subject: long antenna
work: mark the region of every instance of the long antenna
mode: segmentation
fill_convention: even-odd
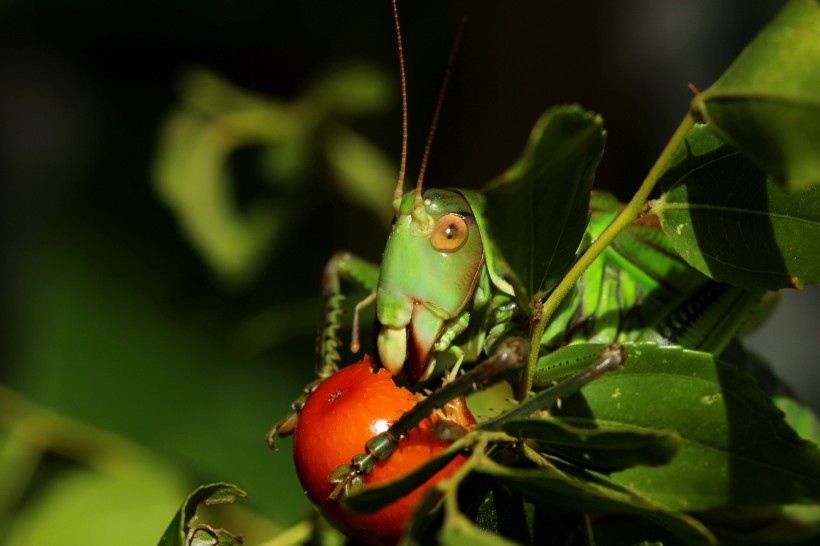
[[[443,102],[448,86],[462,38],[467,20],[465,16],[460,24],[450,52],[447,66],[438,97],[421,164],[418,178],[416,188],[415,202],[421,207],[421,196],[423,180],[426,170],[433,139],[438,123]]]
[[[406,169],[408,141],[408,118],[406,74],[400,26],[397,5],[397,0],[392,0],[392,4],[399,58],[401,85],[402,111],[402,140],[401,157],[399,175],[393,198],[393,207],[396,214],[400,213],[400,206],[404,191],[404,181]]]

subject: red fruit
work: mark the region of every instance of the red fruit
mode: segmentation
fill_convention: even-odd
[[[358,515],[344,509],[339,502],[327,499],[334,487],[327,481],[330,473],[342,464],[350,464],[352,456],[365,452],[365,443],[374,436],[386,430],[389,425],[417,403],[419,398],[408,390],[396,386],[390,373],[383,369],[373,372],[369,359],[366,355],[363,360],[339,371],[319,385],[309,397],[301,411],[297,428],[294,434],[294,458],[297,475],[310,500],[333,525],[355,540],[374,545],[391,545],[398,541],[411,514],[425,492],[437,482],[451,475],[466,459],[460,455],[410,494],[372,514]],[[449,443],[438,438],[430,431],[430,425],[441,418],[434,415],[404,437],[396,450],[386,462],[376,464],[374,470],[364,478],[366,486],[388,481],[411,471],[447,447]],[[474,418],[462,403],[460,419],[464,424],[474,424]]]

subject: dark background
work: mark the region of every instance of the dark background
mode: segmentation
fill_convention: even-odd
[[[309,510],[291,471],[287,440],[278,454],[268,453],[262,438],[312,374],[318,287],[322,266],[335,249],[345,248],[377,261],[386,235],[382,225],[326,189],[311,193],[312,206],[252,280],[241,286],[228,286],[210,270],[179,229],[173,214],[157,199],[150,176],[160,128],[179,101],[178,77],[190,67],[204,67],[246,91],[296,101],[309,82],[332,66],[356,60],[372,62],[395,83],[393,105],[382,114],[349,122],[397,163],[400,151],[399,85],[392,15],[388,1],[321,2],[272,0],[135,2],[55,1],[6,2],[0,9],[0,224],[2,242],[2,381],[43,406],[129,439],[170,466],[183,492],[193,484],[217,480],[234,481],[251,493],[250,506],[278,524],[289,525]],[[575,102],[602,114],[610,136],[596,186],[628,198],[685,113],[691,96],[687,83],[706,89],[782,4],[770,0],[573,2],[481,1],[404,2],[399,5],[406,54],[410,120],[409,175],[414,178],[452,41],[463,16],[469,20],[447,94],[426,180],[429,185],[478,187],[513,163],[538,115],[553,104]],[[783,309],[787,331],[768,330],[754,345],[787,365],[803,396],[817,401],[817,290],[787,297],[810,311],[806,318]],[[293,330],[250,345],[238,333],[252,316],[291,303]],[[35,510],[54,474],[41,465],[14,506]],[[242,195],[262,191],[237,163],[232,164]],[[148,536],[159,537],[163,526],[145,518]],[[783,346],[804,351],[787,355]],[[87,460],[73,454],[71,464]]]

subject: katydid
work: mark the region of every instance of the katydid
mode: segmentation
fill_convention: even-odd
[[[395,374],[405,374],[412,383],[430,378],[439,360],[455,361],[488,359],[435,393],[368,444],[362,454],[331,477],[340,494],[361,473],[367,473],[374,463],[389,456],[399,439],[430,412],[452,398],[499,380],[501,373],[520,368],[528,356],[529,319],[520,309],[510,284],[501,273],[503,256],[490,254],[493,244],[489,241],[481,209],[481,195],[468,191],[428,189],[422,196],[423,211],[416,210],[416,192],[405,194],[386,248],[375,293],[378,355],[383,366]],[[657,226],[646,220],[631,226],[593,263],[561,306],[542,336],[532,389],[539,390],[552,386],[558,380],[583,376],[586,382],[597,377],[584,372],[605,361],[604,371],[620,367],[627,356],[617,343],[635,341],[674,344],[719,353],[734,336],[746,315],[759,299],[759,294],[707,280],[677,257]],[[374,277],[376,269],[347,254],[337,255],[327,269],[348,281]],[[609,196],[596,195],[586,236],[593,239],[618,212],[614,202]],[[326,340],[323,373],[333,373],[337,341]],[[338,316],[338,294],[329,295],[327,316]],[[590,353],[589,342],[610,347],[598,358],[597,349]],[[335,278],[327,284],[338,287],[340,279]],[[584,381],[572,383],[577,390]]]
[[[493,240],[493,228],[486,212],[494,205],[480,192],[455,189],[422,189],[422,178],[430,139],[416,189],[403,193],[407,139],[406,94],[400,29],[394,1],[393,5],[401,65],[404,130],[402,162],[393,204],[395,217],[381,264],[374,264],[345,252],[332,257],[323,274],[324,320],[319,339],[317,381],[307,387],[303,398],[293,404],[294,413],[281,421],[267,437],[272,447],[276,437],[289,434],[295,426],[299,407],[314,386],[337,370],[344,286],[349,282],[371,294],[355,307],[352,352],[358,351],[359,310],[375,301],[377,361],[393,374],[404,374],[412,384],[429,379],[443,360],[449,363],[448,385],[365,446],[362,455],[330,477],[340,494],[375,462],[389,456],[399,438],[436,407],[440,407],[451,398],[500,379],[501,373],[521,367],[530,354],[530,345],[539,347],[531,388],[538,391],[576,373],[575,390],[597,375],[587,372],[605,362],[602,372],[622,366],[626,354],[616,344],[633,340],[678,345],[719,353],[733,336],[760,294],[716,283],[691,268],[675,252],[652,217],[643,218],[622,231],[578,279],[535,344],[531,327],[539,310],[522,305],[510,267]],[[579,256],[603,231],[620,211],[618,201],[605,194],[592,194],[589,223],[581,241],[576,241]],[[463,362],[476,362],[487,359],[459,378],[457,372]],[[599,355],[586,342],[612,347]],[[440,98],[433,124],[432,136],[441,103]]]

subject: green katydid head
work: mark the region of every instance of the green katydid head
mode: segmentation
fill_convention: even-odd
[[[424,175],[444,96],[461,35],[461,28],[453,46],[425,147],[415,191],[404,193],[404,178],[406,169],[408,130],[406,82],[402,42],[396,0],[392,4],[397,41],[402,89],[402,149],[399,175],[393,199],[395,221],[383,256],[377,294],[377,348],[382,365],[394,374],[404,371],[413,383],[431,374],[430,354],[448,322],[458,317],[474,293],[484,261],[484,249],[476,218],[466,195],[456,191],[431,189],[422,192]]]
[[[401,201],[394,225],[386,246],[382,262],[376,304],[378,335],[377,342],[379,356],[383,366],[395,374],[404,371],[412,382],[426,377],[432,370],[428,369],[431,351],[447,323],[458,316],[473,295],[484,260],[484,249],[475,218],[469,204],[460,193],[448,190],[428,189],[419,203],[416,192],[408,192]]]

